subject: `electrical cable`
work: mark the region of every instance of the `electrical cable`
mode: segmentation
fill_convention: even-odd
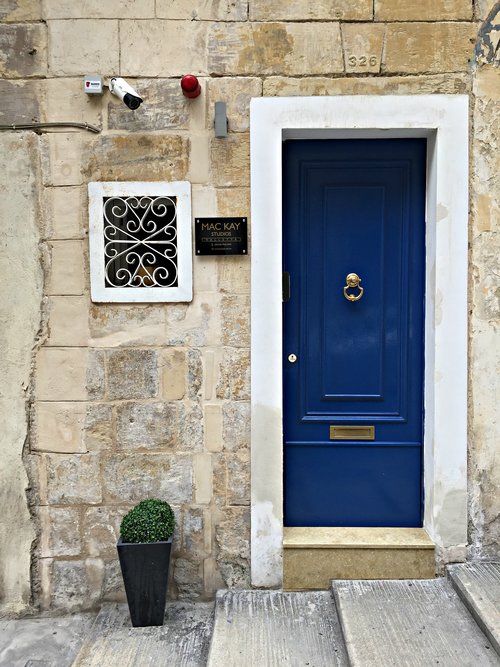
[[[93,133],[100,133],[101,129],[88,123],[70,122],[50,122],[46,123],[37,123],[0,125],[0,131],[11,130],[38,129],[56,127],[72,127],[84,129]]]

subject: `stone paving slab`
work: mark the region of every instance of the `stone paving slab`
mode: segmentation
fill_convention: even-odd
[[[207,667],[281,667],[285,665],[292,667],[347,667],[348,663],[332,596],[328,591],[293,593],[277,591],[219,591],[217,595],[214,630]]]
[[[473,562],[448,566],[448,574],[455,589],[470,612],[493,645],[496,650],[500,655],[500,562]]]
[[[446,579],[395,581],[333,581],[332,585],[350,661],[352,667],[429,667],[436,664],[442,667],[481,667],[500,666],[500,660],[491,644],[475,622]]]
[[[213,624],[214,603],[191,603],[173,602],[167,604],[164,625],[156,627],[132,628],[127,605],[123,604],[106,605],[100,611],[90,633],[74,663],[75,667],[205,667]]]
[[[81,613],[64,617],[48,616],[41,616],[34,618],[12,619],[0,619],[0,667],[71,667],[78,652],[95,619],[95,613]]]

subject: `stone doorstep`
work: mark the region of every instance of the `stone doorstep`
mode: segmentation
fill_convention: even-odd
[[[323,528],[285,528],[283,543],[283,590],[324,590],[329,587],[331,579],[372,579],[420,579],[433,578],[435,574],[435,547],[423,528]]]
[[[215,607],[215,619],[207,667],[276,667],[280,665],[327,667],[347,667],[348,663],[343,639],[331,590],[299,593],[263,590],[233,590],[218,590]]]
[[[332,581],[332,588],[351,667],[397,667],[404,665],[415,667],[428,667],[433,664],[445,667],[470,667],[474,665],[499,667],[499,657],[447,580],[443,577],[429,580],[381,581]]]
[[[500,561],[479,561],[460,564],[447,565],[447,574],[455,590],[479,626],[500,656]]]

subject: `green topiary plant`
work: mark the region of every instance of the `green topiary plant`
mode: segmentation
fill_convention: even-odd
[[[175,528],[175,517],[172,509],[167,502],[157,499],[148,499],[140,502],[124,516],[121,523],[120,531],[122,542],[129,543],[146,543],[167,541],[173,533]]]

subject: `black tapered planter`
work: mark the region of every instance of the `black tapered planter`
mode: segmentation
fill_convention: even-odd
[[[124,582],[132,625],[138,627],[163,625],[165,609],[172,538],[167,541],[148,543],[124,543],[120,537],[117,544],[117,548]]]

